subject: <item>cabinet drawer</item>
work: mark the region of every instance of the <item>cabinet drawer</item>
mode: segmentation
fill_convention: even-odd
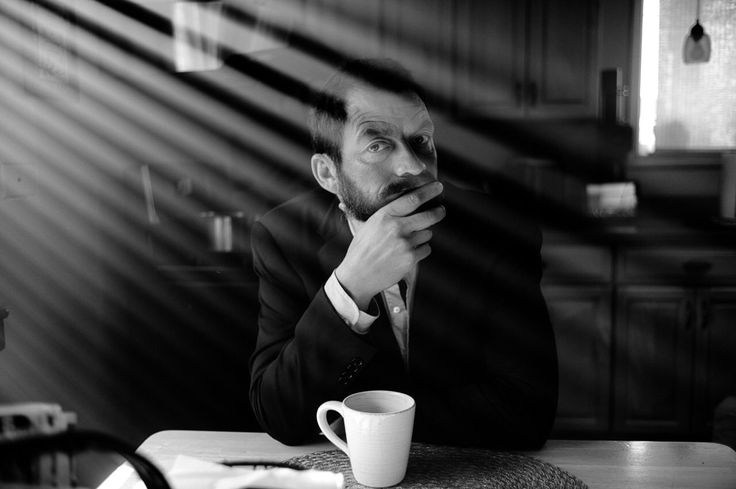
[[[611,251],[607,248],[588,245],[553,245],[546,245],[542,247],[543,283],[559,283],[582,282],[586,283],[597,282],[607,282],[611,280],[612,273]]]
[[[619,263],[619,280],[623,282],[638,282],[667,281],[678,280],[684,282],[723,283],[736,280],[736,251],[720,248],[667,248],[643,247],[641,248],[628,248],[621,251]]]

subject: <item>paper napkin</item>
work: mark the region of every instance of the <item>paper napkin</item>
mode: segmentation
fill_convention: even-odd
[[[183,455],[178,455],[167,475],[173,489],[244,489],[252,487],[267,489],[344,489],[344,479],[342,474],[325,471],[313,470],[298,470],[286,468],[259,469],[232,467],[206,461]]]

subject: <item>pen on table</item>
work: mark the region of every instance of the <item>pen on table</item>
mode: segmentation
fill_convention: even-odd
[[[304,470],[304,467],[303,467],[285,462],[271,461],[259,461],[247,460],[227,459],[220,462],[220,464],[232,467],[237,467],[250,466],[254,468],[254,470],[260,469],[279,468],[288,468],[296,470]]]

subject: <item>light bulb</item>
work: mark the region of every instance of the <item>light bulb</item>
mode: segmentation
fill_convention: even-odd
[[[704,63],[709,61],[711,52],[711,43],[709,35],[705,33],[703,28],[696,18],[696,23],[692,27],[688,36],[686,37],[683,49],[683,61],[688,64],[693,63]]]

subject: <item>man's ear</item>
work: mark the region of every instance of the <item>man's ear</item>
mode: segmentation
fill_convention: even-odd
[[[321,153],[312,154],[311,161],[311,165],[313,176],[322,188],[336,195],[338,190],[337,167],[333,160],[328,155]]]

